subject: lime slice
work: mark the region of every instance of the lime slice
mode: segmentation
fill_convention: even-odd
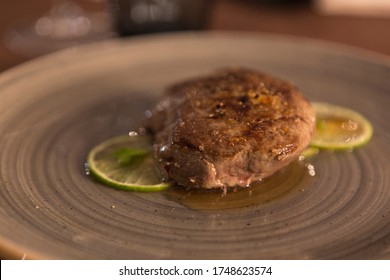
[[[302,156],[304,158],[309,158],[314,156],[318,154],[319,152],[319,148],[312,146],[310,146],[306,148],[301,152],[300,156]]]
[[[106,141],[94,147],[87,156],[87,165],[90,174],[94,176],[100,182],[108,186],[124,190],[145,192],[160,191],[168,188],[171,184],[162,182],[162,178],[151,152],[151,147],[150,140],[145,136],[136,135],[131,137],[126,135],[113,138]]]
[[[310,145],[316,147],[323,149],[338,150],[350,150],[354,148],[359,147],[367,143],[371,139],[373,132],[373,128],[370,122],[361,114],[351,109],[325,103],[321,103],[313,102],[312,106],[315,112],[316,118],[316,130]]]

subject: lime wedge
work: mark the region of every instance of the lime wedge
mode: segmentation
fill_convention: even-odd
[[[162,178],[151,152],[151,146],[150,139],[145,136],[138,135],[130,137],[126,135],[109,139],[94,147],[87,156],[87,166],[90,174],[102,183],[108,186],[124,190],[145,192],[160,191],[168,188],[171,184],[162,182]]]
[[[373,134],[373,128],[369,120],[359,113],[351,109],[326,103],[321,103],[313,102],[312,106],[315,112],[316,118],[316,129],[311,142],[311,146],[323,149],[336,150],[350,150],[354,148],[362,146],[369,142]]]

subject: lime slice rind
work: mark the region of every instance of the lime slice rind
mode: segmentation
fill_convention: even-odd
[[[163,182],[161,176],[151,152],[151,143],[148,137],[139,135],[130,137],[126,135],[109,139],[94,147],[87,156],[87,167],[91,175],[100,182],[108,186],[119,189],[131,191],[146,192],[160,191],[168,188],[171,184]],[[363,115],[351,109],[326,103],[313,102],[312,105],[316,115],[316,130],[311,142],[309,148],[302,152],[302,156],[307,157],[311,157],[318,153],[318,149],[333,150],[352,150],[368,143],[372,137],[373,133],[373,126]],[[138,149],[148,151],[145,155],[141,152],[142,156],[133,161],[129,161],[130,164],[124,164],[119,161],[116,151],[124,148],[136,150]]]
[[[164,190],[171,185],[163,182],[150,152],[147,156],[136,163],[128,165],[121,164],[117,159],[114,152],[118,149],[125,147],[132,149],[151,149],[150,141],[147,137],[141,136],[135,136],[131,137],[127,136],[121,136],[109,139],[94,147],[88,155],[87,160],[88,169],[91,175],[97,180],[105,185],[115,188],[123,190],[143,192],[151,192]]]
[[[316,115],[316,131],[311,141],[310,145],[321,149],[332,150],[351,150],[362,146],[368,143],[372,137],[373,133],[373,127],[369,120],[359,113],[351,109],[335,105],[325,103],[313,102],[312,105]]]
[[[305,158],[309,158],[314,156],[318,154],[319,152],[319,148],[313,146],[309,146],[303,150],[300,154],[301,157]]]

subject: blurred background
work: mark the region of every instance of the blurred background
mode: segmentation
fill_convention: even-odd
[[[38,56],[64,48],[72,47],[91,42],[118,37],[138,36],[147,33],[183,30],[235,30],[289,34],[338,42],[390,55],[390,0],[384,0],[71,0],[0,0],[0,72]]]

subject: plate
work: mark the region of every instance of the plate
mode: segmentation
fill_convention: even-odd
[[[0,250],[8,256],[15,258],[48,259],[377,259],[390,258],[390,179],[389,175],[390,135],[390,62],[389,58],[342,46],[293,37],[246,33],[184,33],[137,37],[126,40],[115,40],[67,50],[40,58],[4,73],[0,76]],[[168,85],[181,80],[211,73],[218,69],[230,66],[244,66],[273,74],[293,82],[301,89],[310,101],[323,101],[354,108],[371,120],[375,129],[372,141],[366,146],[353,152],[341,153],[323,152],[312,158],[294,163],[274,176],[252,188],[228,193],[225,197],[220,193],[195,193],[176,187],[160,193],[135,193],[116,190],[101,185],[85,174],[85,158],[91,147],[108,138],[126,133],[139,127],[145,112],[157,102]]]

